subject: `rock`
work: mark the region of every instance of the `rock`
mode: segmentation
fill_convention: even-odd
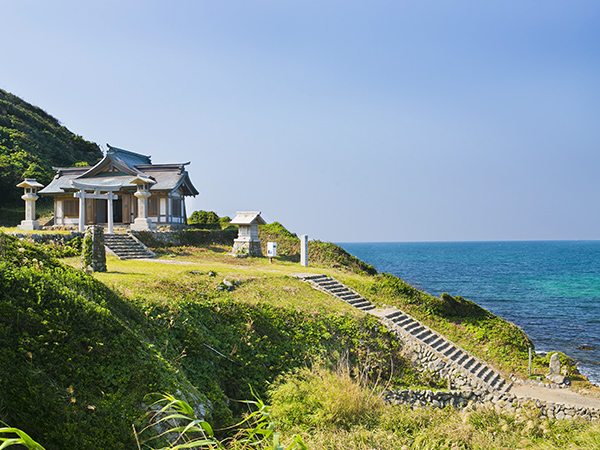
[[[546,375],[546,378],[556,384],[563,384],[565,381],[565,377],[559,374],[551,374],[553,373]]]

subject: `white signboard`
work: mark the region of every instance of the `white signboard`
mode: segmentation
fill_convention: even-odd
[[[268,242],[267,245],[267,256],[271,258],[277,256],[277,243],[275,242]]]

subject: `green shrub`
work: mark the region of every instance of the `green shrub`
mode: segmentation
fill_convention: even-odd
[[[201,229],[214,229],[218,230],[223,229],[228,227],[230,222],[230,218],[226,217],[220,218],[215,212],[211,211],[194,211],[188,219],[188,225]]]

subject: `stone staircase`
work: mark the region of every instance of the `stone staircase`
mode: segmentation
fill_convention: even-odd
[[[333,278],[325,275],[305,274],[299,274],[295,276],[303,281],[307,281],[315,288],[331,295],[332,295],[356,308],[366,311],[373,309],[376,307],[357,293]]]
[[[408,314],[399,309],[384,316],[383,317],[400,329],[404,335],[413,339],[426,346],[442,360],[457,368],[463,373],[475,379],[482,385],[491,391],[507,392],[512,385],[506,381],[502,375],[490,367],[484,362],[472,355],[443,336],[418,321]]]
[[[142,243],[130,234],[121,233],[104,234],[105,245],[106,249],[120,259],[135,259],[154,258],[156,255]]]
[[[509,390],[512,384],[507,382],[500,374],[485,363],[458,346],[443,336],[418,321],[408,314],[398,309],[378,310],[368,301],[357,293],[333,278],[325,275],[311,274],[294,274],[298,279],[308,282],[315,288],[334,296],[346,302],[352,306],[368,312],[379,317],[405,340],[411,341],[425,347],[450,367],[454,368],[487,389],[492,392],[505,392]]]

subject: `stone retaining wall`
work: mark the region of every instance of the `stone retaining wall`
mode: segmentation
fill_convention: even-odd
[[[84,233],[76,231],[72,231],[68,234],[62,233],[10,233],[11,235],[16,237],[30,242],[46,244],[46,243],[53,242],[59,244],[64,244],[78,237],[83,237]]]
[[[540,417],[559,420],[578,418],[594,421],[600,420],[600,409],[573,406],[562,403],[547,402],[535,399],[519,398],[511,394],[490,393],[484,390],[467,388],[463,390],[440,391],[422,390],[402,390],[386,392],[384,398],[387,402],[395,404],[406,404],[413,408],[432,407],[443,408],[449,406],[456,408],[462,408],[469,407],[473,409],[484,408],[492,408],[499,412],[505,411],[515,413],[527,409],[538,409]]]

